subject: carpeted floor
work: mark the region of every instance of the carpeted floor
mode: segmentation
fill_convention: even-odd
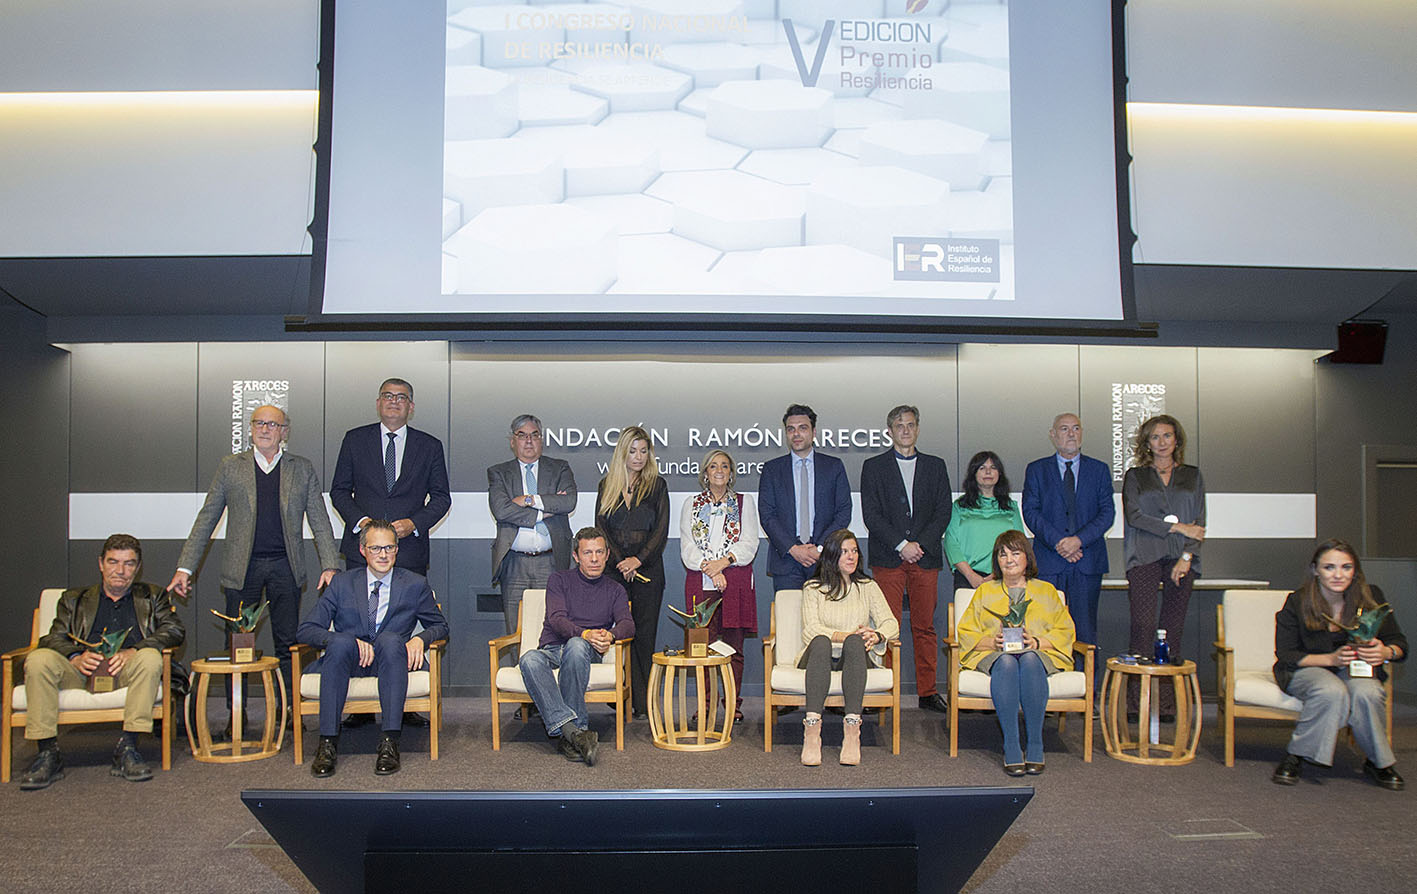
[[[834,764],[841,720],[827,717],[824,766],[806,769],[797,762],[801,712],[780,720],[771,754],[763,753],[761,704],[746,702],[747,720],[727,750],[704,754],[671,753],[653,747],[644,720],[628,727],[625,752],[613,751],[613,719],[607,709],[594,710],[591,721],[606,743],[595,768],[569,763],[554,753],[539,725],[504,717],[502,750],[490,748],[490,710],[485,698],[448,701],[439,761],[428,761],[425,731],[405,731],[402,772],[389,778],[373,776],[374,725],[344,733],[338,774],[318,781],[307,772],[316,737],[308,737],[304,764],[294,766],[289,740],[278,758],[236,765],[199,764],[181,748],[171,770],[142,785],[110,777],[107,765],[118,727],[72,728],[61,733],[68,776],[44,792],[21,792],[14,782],[0,790],[0,891],[309,891],[311,887],[237,799],[246,788],[347,790],[901,787],[1016,784],[1000,771],[998,724],[992,715],[970,714],[961,717],[960,756],[951,760],[942,716],[910,708],[903,712],[901,755],[890,756],[888,731],[866,722],[862,765],[851,769]],[[1235,768],[1224,767],[1222,742],[1213,722],[1202,733],[1201,752],[1191,765],[1174,768],[1133,766],[1107,757],[1098,733],[1092,763],[1082,761],[1081,726],[1074,717],[1064,736],[1049,722],[1046,773],[1031,780],[1037,796],[966,887],[971,892],[1275,891],[1410,890],[1417,859],[1417,792],[1390,793],[1371,784],[1360,774],[1361,757],[1342,745],[1333,770],[1310,769],[1296,788],[1277,787],[1268,779],[1289,735],[1285,723],[1241,721]],[[1405,708],[1396,722],[1398,765],[1417,784],[1417,713]],[[34,747],[19,742],[15,776],[29,763]],[[143,751],[156,764],[156,742],[147,739]]]

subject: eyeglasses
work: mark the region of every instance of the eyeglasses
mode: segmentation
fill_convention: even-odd
[[[268,430],[276,430],[283,429],[288,427],[286,423],[269,420],[254,420],[251,422],[253,429]]]
[[[379,394],[379,399],[386,402],[395,403],[412,403],[412,396],[403,393],[383,392]]]
[[[386,555],[394,553],[397,549],[397,544],[389,544],[387,545],[366,545],[362,548],[367,552],[381,555]]]
[[[530,433],[516,432],[513,433],[513,437],[517,440],[526,442],[533,441],[538,441],[542,439],[542,433],[539,431],[535,431]]]

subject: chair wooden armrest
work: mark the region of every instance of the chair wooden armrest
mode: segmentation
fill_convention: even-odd
[[[493,638],[488,641],[489,647],[499,651],[510,645],[519,641],[520,637],[519,633],[514,632]]]
[[[430,651],[436,650],[441,651],[445,650],[448,642],[446,639],[441,639],[430,643],[426,644],[426,649]]]
[[[3,653],[0,657],[0,661],[9,662],[24,658],[37,647],[31,645]]]
[[[614,641],[614,646],[622,646],[633,642],[634,637],[628,637],[620,639]]]
[[[1085,655],[1096,650],[1098,646],[1091,644],[1075,640],[1072,651],[1078,654]]]

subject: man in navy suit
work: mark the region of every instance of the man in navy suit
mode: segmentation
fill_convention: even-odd
[[[1112,480],[1106,463],[1081,455],[1082,425],[1077,415],[1067,412],[1057,416],[1048,434],[1057,452],[1028,464],[1022,498],[1022,513],[1026,524],[1036,537],[1034,547],[1039,576],[1064,593],[1079,641],[1097,645],[1097,618],[1101,581],[1109,566],[1104,536],[1115,520]],[[1082,657],[1077,655],[1077,668],[1082,669]]]
[[[919,412],[915,406],[901,405],[888,412],[887,425],[893,449],[866,460],[862,468],[861,491],[863,520],[869,532],[868,551],[870,569],[899,623],[908,594],[919,707],[943,713],[949,708],[937,688],[936,659],[939,647],[934,625],[939,573],[944,565],[942,539],[952,514],[952,492],[946,464],[943,458],[919,452],[915,446],[919,430]]]
[[[377,749],[375,773],[387,776],[400,770],[399,742],[409,673],[423,668],[426,645],[448,637],[449,628],[425,577],[395,566],[400,543],[392,523],[381,520],[367,520],[360,532],[360,551],[367,564],[336,575],[298,630],[298,640],[325,650],[315,667],[321,675],[320,712],[320,739],[310,771],[322,779],[335,773],[340,721],[351,677],[377,675],[383,733]],[[423,630],[415,635],[415,624],[422,623]]]
[[[759,524],[770,540],[769,574],[773,577],[774,592],[786,589],[799,589],[816,566],[826,534],[849,526],[851,519],[851,491],[843,463],[837,458],[816,452],[813,448],[817,415],[808,405],[792,404],[784,413],[783,428],[791,453],[766,462],[761,473],[759,485]]]
[[[398,567],[426,576],[429,563],[429,531],[447,513],[452,503],[443,446],[438,438],[407,426],[414,410],[413,387],[404,379],[390,378],[381,384],[375,405],[381,422],[348,430],[343,440],[331,484],[331,502],[345,522],[341,547],[348,569],[365,563],[359,548],[358,533],[370,519],[389,519],[399,539]]]

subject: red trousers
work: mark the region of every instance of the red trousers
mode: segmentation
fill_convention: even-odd
[[[939,569],[925,569],[914,563],[902,563],[898,568],[871,567],[872,575],[880,587],[898,623],[902,623],[904,601],[907,594],[910,602],[910,625],[916,671],[917,694],[923,698],[937,693],[936,669],[939,646],[934,625]]]

